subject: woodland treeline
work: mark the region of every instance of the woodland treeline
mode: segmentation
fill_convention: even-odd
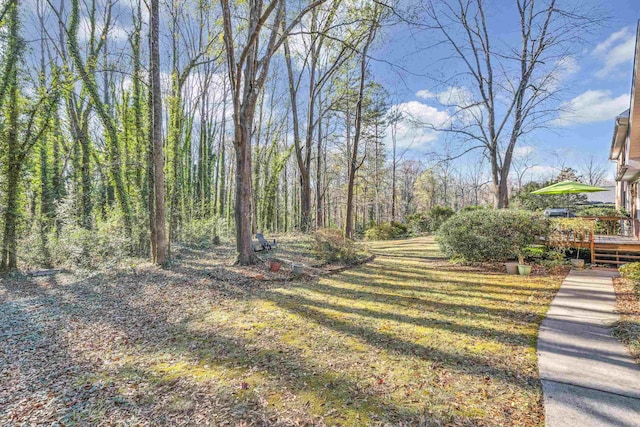
[[[420,124],[476,144],[483,154],[475,168],[455,169],[447,158],[427,168],[424,159],[412,159],[395,144],[400,113],[393,110],[389,91],[371,73],[371,51],[385,39],[384,27],[400,23],[421,27],[411,19],[421,17],[456,50],[455,37],[449,35],[434,6],[420,6],[401,16],[397,4],[366,0],[267,1],[51,0],[5,0],[0,7],[0,206],[1,270],[16,269],[20,259],[28,264],[55,265],[65,257],[90,258],[96,245],[104,252],[148,256],[161,265],[169,261],[172,245],[234,235],[240,264],[255,262],[250,239],[257,232],[309,231],[335,226],[353,239],[369,226],[439,205],[458,207],[488,203],[501,207],[508,205],[506,190],[515,143],[541,121],[537,108],[548,112],[552,89],[542,93],[555,69],[537,70],[548,51],[557,56],[569,21],[576,31],[580,17],[559,14],[529,1],[516,0],[524,31],[522,56],[506,59],[519,61],[521,71],[515,73],[511,107],[501,120],[495,105],[501,83],[483,76],[491,70],[490,51],[466,72],[479,83],[480,101],[463,100],[494,115],[476,114],[467,106],[452,106],[454,114],[465,114],[464,126],[428,123]],[[483,2],[468,0],[449,18],[464,30],[484,27]],[[479,51],[487,34],[469,31],[467,45]],[[482,138],[474,129],[489,129]],[[460,60],[468,53],[460,48]]]

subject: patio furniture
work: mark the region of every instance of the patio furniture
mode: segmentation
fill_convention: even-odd
[[[272,250],[277,248],[277,242],[274,238],[272,242],[266,240],[262,233],[258,233],[257,232],[256,237],[258,239],[259,245],[254,245],[254,251],[257,252],[266,251],[268,252]]]

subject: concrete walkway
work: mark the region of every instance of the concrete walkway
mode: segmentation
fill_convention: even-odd
[[[611,335],[610,325],[618,319],[615,309],[615,297],[612,281],[616,274],[608,271],[588,270],[582,271],[572,270],[564,281],[541,326],[538,341],[538,361],[544,396],[546,423],[548,427],[573,426],[640,426],[640,367],[634,362],[626,348]]]

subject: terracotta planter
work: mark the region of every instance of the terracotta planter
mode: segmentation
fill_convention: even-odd
[[[529,265],[518,264],[517,268],[520,275],[524,275],[526,276],[530,275],[532,267]]]
[[[582,259],[570,259],[572,267],[581,269],[584,268],[585,261]]]
[[[282,265],[282,263],[278,261],[271,261],[270,264],[270,271],[275,272],[279,271]]]
[[[516,262],[506,262],[505,265],[507,273],[510,274],[514,275],[519,274],[518,267],[518,263]]]

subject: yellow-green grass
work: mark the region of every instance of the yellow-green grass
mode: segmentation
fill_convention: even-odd
[[[561,277],[519,277],[454,265],[443,259],[431,237],[370,244],[370,250],[377,254],[376,261],[342,273],[312,281],[291,282],[269,288],[227,289],[203,279],[193,282],[186,276],[166,276],[162,271],[137,283],[137,291],[123,292],[119,284],[110,283],[111,292],[96,289],[90,307],[122,313],[125,318],[109,322],[106,316],[84,321],[88,328],[93,321],[120,339],[97,345],[101,363],[89,363],[84,374],[75,378],[77,388],[95,387],[112,390],[116,397],[99,392],[92,405],[78,407],[70,418],[91,422],[188,424],[307,425],[542,425],[544,420],[535,349],[538,327],[559,284]],[[84,361],[97,357],[96,349],[70,346],[71,360]],[[77,293],[69,304],[85,304]],[[81,334],[84,323],[66,334]]]

